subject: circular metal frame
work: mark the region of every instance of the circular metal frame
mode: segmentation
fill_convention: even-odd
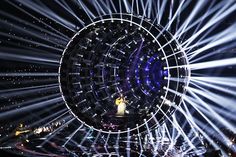
[[[158,36],[156,37],[149,31],[153,28],[157,29],[159,32],[163,32],[163,28],[158,28],[152,24],[147,21],[142,21],[142,24],[140,23],[135,22],[135,18],[140,19],[138,18],[133,16],[127,15],[123,15],[123,19],[119,18],[119,15],[113,15],[113,17],[105,17],[86,26],[74,35],[67,45],[64,51],[60,60],[60,65],[58,71],[59,75],[58,78],[60,86],[60,91],[63,99],[67,107],[71,112],[71,114],[75,117],[82,123],[88,127],[100,132],[112,134],[123,133],[130,131],[138,130],[141,126],[142,127],[150,121],[154,119],[154,124],[155,122],[157,126],[159,124],[158,123],[154,118],[160,110],[163,112],[162,109],[163,105],[168,104],[166,105],[171,105],[167,98],[168,91],[173,92],[173,91],[169,90],[170,88],[170,81],[171,75],[168,75],[166,79],[167,79],[167,84],[164,88],[166,91],[164,96],[162,96],[162,101],[159,106],[157,104],[158,110],[154,112],[156,113],[151,113],[152,116],[148,119],[144,119],[144,123],[133,128],[127,128],[127,130],[123,130],[121,131],[119,130],[114,132],[110,130],[108,131],[103,130],[100,128],[93,128],[95,127],[89,125],[85,122],[80,119],[76,114],[74,114],[70,107],[67,103],[66,99],[64,96],[63,90],[61,86],[61,69],[63,62],[64,57],[68,50],[68,48],[77,36],[82,32],[87,29],[91,26],[95,26],[99,23],[119,21],[122,23],[127,22],[131,25],[135,25],[141,29],[145,30],[149,36],[150,35],[153,39],[153,42],[157,43],[160,48],[160,52],[162,52],[163,56],[162,60],[164,60],[166,64],[166,69],[168,70],[168,74],[170,74],[169,65],[169,59],[173,59],[174,57],[174,63],[177,67],[179,65],[177,60],[179,60],[182,56],[184,61],[183,62],[181,62],[188,66],[188,62],[186,56],[186,55],[182,50],[180,46],[170,33],[168,33],[170,39],[167,39],[166,35],[164,35],[165,40],[166,38],[166,43],[171,42],[175,42],[178,47],[174,48],[174,49],[171,47],[173,54],[169,55],[166,55],[164,48],[165,47],[161,45],[158,40]],[[188,80],[190,75],[190,72],[188,68],[183,68],[181,69],[177,68],[177,72],[176,72],[178,77],[177,80],[179,82],[179,78],[182,77],[183,80],[184,78],[184,82],[181,93],[183,94],[185,91],[184,87],[185,88],[188,84]],[[174,101],[176,96],[180,97],[180,99],[176,102],[179,103],[182,101],[182,95],[179,94],[175,94],[173,99]],[[150,24],[151,26],[149,30],[143,26],[144,22]],[[179,76],[180,70],[182,70],[185,76]],[[164,112],[165,116],[161,119],[164,120],[166,115],[169,115],[172,113],[165,113]],[[175,54],[181,54],[179,58],[175,56],[177,55]],[[178,89],[180,84],[178,83],[176,89]],[[178,50],[179,52],[178,53],[174,52],[174,51]],[[130,20],[132,17],[133,21]],[[173,66],[175,65],[170,65]]]

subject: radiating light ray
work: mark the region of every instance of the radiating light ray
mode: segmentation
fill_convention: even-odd
[[[213,9],[212,7],[216,4],[216,0],[213,0],[207,8],[207,10],[202,17],[200,22],[197,24],[196,28],[194,28],[194,32],[191,34],[195,34],[200,28],[200,26],[201,28],[204,21],[209,15],[210,13]],[[217,26],[218,24],[217,22],[213,27],[213,28]],[[188,33],[183,34],[185,35]]]
[[[177,121],[174,113],[172,117],[174,118],[174,121],[173,122],[178,126],[180,127],[178,122]],[[192,146],[189,149],[196,149],[191,141],[186,140],[188,141],[188,143],[190,143],[190,146]],[[182,111],[182,110],[180,110],[180,107],[178,107],[176,105],[173,104],[171,106],[175,107],[178,110]],[[181,132],[178,131],[178,133],[180,133],[181,134]],[[172,92],[175,92],[173,89]],[[190,137],[185,135],[186,137]],[[175,127],[178,130],[178,128]],[[193,127],[192,129],[194,129]],[[178,137],[176,137],[177,139]],[[176,139],[174,140],[175,141]],[[183,113],[183,114],[185,114]],[[171,123],[172,123],[172,122]],[[179,135],[178,135],[179,136]],[[187,138],[188,139],[188,138]],[[190,138],[189,139],[190,139]]]
[[[11,45],[11,47],[8,47],[4,46],[0,49],[2,50],[6,50],[4,51],[9,50],[11,52],[15,51],[15,53],[19,51],[19,53],[25,54],[29,53],[31,53],[27,55],[34,54],[36,56],[45,56],[43,57],[47,56],[49,58],[56,58],[56,59],[60,58],[60,55],[62,51],[52,50],[50,49],[52,48],[46,48],[45,46],[45,49],[41,49],[43,48],[39,45],[30,44],[26,46],[25,44],[24,46],[25,42],[19,41],[17,41],[21,43],[20,44],[16,44],[14,41],[14,38],[13,40],[9,38],[9,40],[5,43]],[[50,50],[50,52],[47,51]]]
[[[221,110],[223,109],[215,106],[211,106],[213,110],[214,110],[222,116],[229,120],[231,120],[235,121],[234,116],[235,118],[235,112],[236,110],[230,110],[230,112],[226,110]]]
[[[52,44],[57,45],[62,48],[63,47],[65,46],[60,44],[55,40],[55,39],[49,36],[45,37],[43,33],[34,31],[32,29],[28,30],[25,29],[25,27],[23,28],[19,26],[15,25],[11,24],[13,23],[7,23],[6,25],[5,21],[1,20],[0,21],[1,24],[7,26],[5,27],[10,27],[14,29],[14,32],[20,32],[22,34],[34,37],[40,40],[43,40],[46,44],[47,42]],[[43,43],[37,42],[31,42],[34,43],[37,45],[45,46],[47,44],[43,45]],[[14,39],[16,38],[20,40],[21,40],[18,36],[13,33],[12,32]],[[11,37],[10,35],[1,33],[2,36],[6,36]],[[24,39],[21,41],[29,41]],[[50,40],[45,40],[45,38],[49,39]],[[63,43],[66,44],[66,42]],[[47,45],[49,45],[48,43]]]
[[[53,114],[42,119],[31,124],[30,127],[34,127],[39,125],[37,124],[44,123],[42,126],[43,127],[48,125],[64,117],[65,116],[67,115],[65,114],[69,114],[69,112],[65,107],[64,109],[57,112]],[[52,118],[54,119],[50,120]],[[56,117],[54,118],[52,117]]]
[[[193,119],[192,115],[188,109],[187,105],[186,104],[184,100],[183,102],[185,110],[186,111],[181,112],[185,115],[186,119],[187,120],[202,134],[216,149],[220,149],[219,147],[207,133],[205,133],[205,131],[200,128],[194,120],[194,117]],[[185,96],[184,99],[186,98]]]
[[[204,114],[210,118],[216,118],[211,114],[213,113],[210,113],[208,109],[204,108],[205,107],[198,106],[198,107],[202,112]],[[225,145],[226,143],[226,146],[228,142],[229,143],[230,142],[228,138],[226,137],[227,136],[222,133],[224,132],[220,133],[223,139],[219,141],[223,141]],[[233,128],[235,131],[235,127],[230,126],[232,127],[230,128]],[[213,130],[212,132],[214,132]]]
[[[159,16],[160,8],[160,0],[155,1],[157,2],[156,7],[157,5],[157,12],[156,10],[157,13],[155,18],[159,19],[157,17]]]
[[[80,0],[75,1],[79,3],[78,4],[82,7],[86,14],[89,18],[92,23],[94,18],[95,20],[95,15],[91,12],[81,0]]]
[[[214,39],[215,41],[214,37],[216,36],[214,36],[207,38],[205,38],[216,29],[220,23],[218,23],[216,24],[206,31],[202,37],[201,35],[201,38],[196,40],[196,43],[194,45],[188,46],[188,51],[185,53],[188,54],[192,51],[191,50],[197,47],[200,47],[205,44],[212,42]],[[189,60],[191,60],[190,58],[189,56]],[[204,39],[206,40],[203,40]]]
[[[19,82],[22,86],[27,86],[30,82],[33,87],[33,85],[42,84],[40,85],[45,84],[56,83],[57,81],[57,77],[53,77],[49,78],[48,77],[40,78],[41,79],[34,77],[25,77],[25,78],[24,80],[24,76],[22,81],[21,79]],[[8,82],[4,81],[6,82],[1,82],[0,84],[3,85],[8,85],[12,84],[12,82]],[[7,78],[10,79],[14,77],[12,77]],[[3,77],[6,78],[8,77]],[[18,78],[20,78],[19,76]]]
[[[199,120],[195,119],[195,121],[198,125],[202,127],[204,132],[208,132],[207,130],[210,129],[205,127],[205,124],[200,121]],[[215,148],[216,147],[216,149],[221,150],[222,155],[227,156],[227,153],[216,144]],[[210,132],[210,131],[209,132]]]
[[[9,136],[2,137],[0,138],[0,142],[1,142],[9,138],[10,137],[14,137],[15,136],[14,132],[8,135]],[[38,122],[36,122],[31,125],[30,126],[30,127],[34,127],[34,125],[36,125],[42,121],[36,121]],[[30,136],[34,133],[32,132],[28,134]],[[58,117],[53,120],[58,120],[56,119],[60,117],[59,115]],[[61,116],[64,115],[63,113]],[[53,115],[51,116],[56,116],[54,115]],[[51,118],[49,117],[48,117],[46,118]],[[43,122],[44,119],[42,119]],[[53,121],[52,119],[51,123]],[[49,124],[49,123],[48,122],[48,124]],[[47,125],[47,124],[46,123],[46,125]]]
[[[131,13],[130,9],[131,7],[131,5],[130,5],[128,0],[123,0],[124,5],[126,10],[126,13]]]
[[[164,30],[168,30],[171,28],[169,28],[174,21],[176,19],[177,15],[181,13],[184,7],[186,7],[189,3],[190,2],[183,3],[186,1],[185,0],[181,1],[181,2],[175,13],[172,18],[171,18],[162,30],[160,34],[157,36],[156,37],[157,40],[164,31]],[[164,45],[159,48],[162,49],[169,44],[175,40],[176,40],[176,38],[174,35],[173,38],[170,40],[168,41],[167,39],[167,43]]]
[[[159,109],[170,123],[174,126],[172,127],[175,127],[179,133],[183,136],[184,140],[185,138],[186,140],[193,149],[195,147],[191,142],[180,126],[177,121],[175,117],[172,116],[173,120],[172,121],[160,107]]]
[[[164,15],[164,10],[167,3],[167,1],[162,1],[162,6],[161,4],[160,12],[158,18],[158,24],[160,24],[162,19],[163,13]]]
[[[152,11],[153,5],[153,1],[151,0],[148,2],[148,12],[147,16],[150,20]]]
[[[76,19],[77,19],[82,26],[86,26],[85,25],[84,21],[77,16],[65,2],[64,0],[64,3],[63,3],[59,1],[54,1],[63,8],[69,13]]]
[[[28,107],[34,109],[33,106],[33,104],[37,104],[42,101],[44,102],[51,99],[58,98],[59,98],[60,94],[59,96],[59,93],[55,93],[57,94],[53,94],[37,98],[25,101],[20,103],[14,104],[12,104],[12,105],[8,107],[6,106],[1,109],[5,110],[7,110],[3,112],[4,115],[4,112],[9,111],[9,113],[13,112],[14,114],[13,110],[15,110],[20,107],[20,108],[25,107],[25,110],[23,110],[24,112],[28,110],[26,110],[27,108]],[[20,109],[19,112],[15,112],[18,113],[22,112],[21,111]],[[58,102],[60,102],[59,100]],[[45,105],[47,105],[46,103]],[[57,105],[59,105],[58,103]],[[40,107],[39,105],[38,107]]]
[[[47,76],[45,77],[52,76],[57,76],[60,74],[56,73],[49,73],[43,72],[45,73],[30,72],[25,73],[21,72],[17,73],[0,73],[0,76],[12,77],[21,76]]]
[[[21,92],[25,91],[29,91],[37,89],[44,89],[48,87],[50,88],[51,87],[55,87],[59,85],[58,83],[52,83],[54,84],[49,84],[36,86],[32,86],[20,88],[18,88],[4,89],[0,90],[0,92],[1,96],[8,95],[10,96],[12,92],[13,94],[13,95],[18,93]]]
[[[141,26],[145,17],[150,18],[149,14],[151,14],[151,10],[149,8],[151,4],[152,6],[152,0],[148,0],[145,4],[141,3],[145,6],[144,7],[142,19],[140,24]]]
[[[47,135],[45,137],[46,140],[39,145],[42,146],[55,136],[57,136],[55,135],[59,132],[65,127],[75,120],[77,118],[75,118],[71,116],[72,117],[69,117],[65,119],[67,122],[59,127],[55,130]]]
[[[59,56],[57,51],[51,51],[51,53],[50,53],[46,51],[39,50],[38,48],[31,48],[21,45],[20,48],[13,48],[3,47],[0,49],[1,53],[5,53],[9,51],[10,53],[5,55],[7,56],[7,57],[5,57],[2,55],[2,59],[4,60],[8,60],[8,56],[9,58],[10,61],[16,61],[25,62],[25,63],[29,62],[28,60],[24,61],[21,56],[26,56],[26,59],[28,59],[27,56],[34,58],[39,58],[38,60],[40,61],[36,62],[38,61],[33,61],[30,63],[37,63],[41,62],[42,65],[50,65],[54,66],[57,64],[53,63],[47,63],[50,62],[46,60],[46,59],[51,60],[55,62],[59,60]],[[9,42],[7,43],[13,47],[17,45],[12,42]],[[19,59],[18,59],[15,57],[10,57],[9,56],[19,56]],[[42,63],[41,58],[46,58]]]
[[[139,7],[140,9],[139,4],[139,2],[138,4],[139,0],[136,0],[136,5],[137,15],[140,15]]]
[[[41,3],[41,6],[36,4],[35,3],[31,1],[32,2],[21,1],[23,0],[18,0],[20,3],[29,8],[41,14],[58,23],[59,23],[66,28],[74,32],[76,32],[75,28],[76,28],[75,24],[72,23],[61,17],[51,10],[46,6]],[[44,11],[47,10],[47,12]]]
[[[122,7],[121,0],[119,0],[119,11],[121,22],[122,24],[123,20],[123,13],[122,15],[123,11],[122,13]]]
[[[174,15],[173,16],[169,21],[166,28],[167,30],[171,28],[170,27],[173,22],[178,14],[179,13],[181,13],[182,5],[184,4],[185,0],[182,0]],[[169,16],[169,18],[170,18],[170,17]]]
[[[36,92],[43,92],[50,91],[54,90],[54,91],[58,89],[59,91],[59,84],[57,83],[55,84],[51,84],[38,86],[30,87],[23,88],[17,89],[0,90],[1,97],[7,98],[11,97],[20,96],[26,96],[32,94],[34,94]]]
[[[171,25],[170,20],[171,22],[173,12],[174,2],[175,1],[171,0],[170,4],[169,8],[170,6],[169,12],[168,21],[168,25],[167,29],[171,30]],[[177,9],[176,13],[176,15],[178,11]]]
[[[112,10],[110,9],[112,9],[110,5],[109,0],[106,0],[106,4],[102,4],[107,7],[109,14],[113,22],[113,17]]]
[[[219,37],[218,33],[216,36],[212,36],[208,38],[204,39],[210,32],[216,28],[217,28],[217,25],[215,25],[209,29],[196,43],[192,45],[185,48],[183,49],[188,51],[186,53],[189,55],[191,51],[192,54],[191,50],[197,47],[199,47],[205,44],[209,43],[213,41],[213,39],[215,40],[218,35]],[[192,63],[192,59],[189,57],[190,62]],[[203,39],[205,40],[202,40]]]
[[[43,101],[42,101],[38,103],[33,104],[26,106],[20,108],[16,110],[5,111],[5,112],[0,114],[0,118],[8,117],[8,116],[16,114],[23,112],[28,112],[26,111],[33,110],[39,108],[46,107],[53,104],[60,102],[62,102],[62,98],[61,97],[57,97],[49,100]]]
[[[202,80],[204,81],[200,80],[198,80],[196,79],[195,81],[194,76],[191,81],[197,83],[199,85],[209,87],[216,90],[226,93],[231,95],[236,96],[236,94],[234,90],[227,88],[228,87],[234,87],[234,85],[229,83],[228,82],[228,86],[227,84],[223,84],[225,82],[222,82],[220,83],[224,85],[223,86],[221,85],[209,83],[206,82],[208,81]]]
[[[221,77],[207,76],[201,77],[194,76],[190,77],[193,78],[195,80],[202,81],[207,83],[211,83],[219,85],[227,86],[232,87],[236,87],[236,77]]]
[[[189,123],[192,128],[192,130],[190,131],[192,131],[196,134],[198,134],[198,130],[194,127],[193,128],[192,123],[190,119],[191,118],[193,118],[192,115],[187,115],[187,114],[184,110],[184,108],[180,106],[176,106],[175,104],[172,104],[173,107],[177,109],[177,110],[181,112],[181,115],[182,113],[185,117],[187,121],[187,123]],[[176,141],[177,138],[174,139],[176,140],[173,140],[173,142]],[[175,131],[174,129],[173,133]],[[173,137],[171,138],[173,139]]]
[[[137,3],[140,2],[141,4],[142,14],[138,14],[141,15],[144,17],[146,16],[146,11],[145,7],[147,3],[146,1],[145,5],[143,1],[137,1]]]
[[[169,69],[184,68],[190,68],[192,70],[206,69],[215,68],[227,66],[234,65],[236,65],[236,58],[232,58],[228,59],[224,59],[211,61],[206,62],[198,63],[187,65],[172,66],[167,68],[166,66],[165,69]]]
[[[59,40],[64,41],[65,45],[66,43],[69,39],[68,37],[65,37],[64,33],[62,36],[61,34],[59,35],[55,33],[56,31],[53,32],[49,30],[42,28],[34,24],[32,24],[22,19],[20,19],[16,17],[1,11],[0,10],[0,14],[5,17],[10,18],[8,19],[14,20],[14,23],[23,23],[29,27],[29,26],[34,29],[38,31],[38,32],[41,31],[42,31],[57,39],[61,39]],[[12,25],[16,27],[18,25]],[[50,28],[49,25],[48,27]]]
[[[185,21],[181,26],[176,33],[177,34],[183,34],[183,33],[186,29],[190,22],[192,21],[199,11],[201,11],[202,6],[205,4],[205,1],[198,1],[196,7],[195,5],[194,9],[188,17],[186,21],[185,19]],[[182,32],[177,32],[180,31]]]
[[[28,43],[29,43],[40,46],[47,48],[49,48],[55,51],[59,51],[61,52],[64,50],[59,48],[58,48],[54,46],[52,46],[42,43],[35,41],[31,41],[33,40],[26,39],[16,36],[14,36],[14,39],[16,39],[20,41],[22,41]],[[13,36],[6,33],[0,32],[0,36],[7,37],[11,38],[9,39],[13,38]]]
[[[227,43],[227,46],[220,48],[215,51],[211,51],[211,53],[204,54],[198,55],[200,56],[193,58],[195,59],[191,59],[191,61],[188,62],[190,63],[194,63],[199,62],[208,58],[218,55],[226,53],[227,50],[228,52],[228,54],[233,54],[233,52],[229,50],[232,49],[233,49],[235,45],[234,41],[233,43]]]
[[[198,106],[200,105],[205,108],[206,108],[206,112],[210,114],[208,115],[211,116],[214,118],[214,117],[218,119],[219,121],[220,122],[228,128],[234,132],[235,128],[234,126],[233,126],[223,118],[216,112],[212,109],[210,105],[212,104],[205,103],[201,98],[200,98],[195,94],[199,94],[203,96],[207,93],[205,93],[202,91],[189,87],[190,89],[190,93],[199,101],[199,105]],[[223,136],[223,137],[227,138],[224,136]]]
[[[144,11],[142,18],[140,22],[140,25],[141,27],[145,17],[147,17],[146,12],[147,14],[148,7],[151,0],[149,0],[144,4],[142,0],[141,2],[143,9],[143,13]],[[150,11],[150,10],[149,9],[149,11]]]
[[[130,21],[131,21],[130,25],[132,26],[133,17],[134,13],[134,0],[132,0],[131,5],[131,9],[130,13],[131,15]]]
[[[196,88],[197,86],[197,89],[189,87],[194,91],[196,91],[195,93],[202,95],[202,97],[206,98],[219,105],[218,108],[221,107],[222,111],[224,109],[229,111],[227,112],[232,112],[236,111],[234,107],[231,105],[229,105],[234,103],[234,99],[230,99],[229,97],[224,96],[224,97],[220,95],[216,94],[197,85],[192,83]],[[213,107],[215,106],[209,103],[208,105],[212,107]],[[224,105],[223,106],[221,102],[225,102],[226,104]],[[224,122],[222,123],[228,124],[228,122]],[[207,93],[209,94],[204,94]],[[216,105],[215,107],[217,107]],[[230,111],[229,109],[230,107]]]
[[[50,116],[44,118],[31,124],[30,126],[31,128],[38,127],[39,125],[40,124],[41,124],[40,127],[42,127],[40,128],[48,126],[52,123],[56,121],[58,121],[66,119],[71,115],[66,115],[69,114],[69,111],[65,109],[63,110],[62,110],[53,114]],[[35,132],[33,131],[29,133],[28,136],[31,136],[35,134]],[[56,118],[54,118],[51,120],[49,119],[53,117],[54,117]],[[51,121],[47,121],[48,120],[49,120]],[[40,123],[44,123],[42,124]],[[56,114],[56,117],[55,116]]]
[[[180,129],[178,129],[182,135],[184,139],[188,142],[189,146],[193,149],[195,148],[195,144],[194,146],[193,144],[184,132],[179,124],[176,119],[175,114],[174,114],[172,118],[173,118],[173,120],[174,124]]]
[[[0,49],[0,58],[4,60],[9,60],[25,62],[34,63],[39,63],[43,64],[50,65],[58,66],[59,62],[59,60],[52,59],[50,58],[42,57],[38,57],[32,56],[25,54],[19,54],[15,53],[14,55],[14,51],[8,50],[9,51],[2,49]],[[11,51],[11,53],[5,53],[8,52]]]
[[[234,33],[234,31],[236,27],[236,25],[232,25],[231,27],[217,35],[212,37],[215,41],[209,43],[205,46],[197,50],[187,54],[190,55],[191,55],[189,59],[191,60],[194,56],[195,57],[206,50],[207,50],[216,46],[219,46],[230,41],[234,40],[236,33]]]
[[[105,10],[107,16],[111,11],[110,17],[111,16],[112,18],[112,11],[110,5],[107,5],[110,3],[106,3],[103,1],[98,1],[102,4],[99,6],[103,6],[101,7],[107,10]]]
[[[112,0],[107,0],[110,2],[115,13],[117,13],[117,10]]]
[[[61,32],[57,30],[48,24],[44,22],[40,19],[34,16],[25,10],[15,4],[10,1],[7,2],[13,6],[27,15],[33,18],[34,19],[38,20],[39,21],[49,28],[55,32],[59,34],[66,39],[69,40],[69,37],[64,34]]]
[[[99,2],[97,0],[94,0],[94,2],[92,2],[98,14],[100,19],[103,20],[103,18],[102,15],[106,15],[106,13],[105,12],[104,9],[100,6]],[[95,3],[94,3],[95,2]]]
[[[190,29],[196,25],[200,26],[202,21],[203,21],[204,18],[207,18],[208,15],[209,16],[210,16],[210,12],[209,14],[208,14],[207,13],[203,15],[207,15],[206,17],[204,17],[204,16],[201,18],[200,18],[190,26],[188,27],[186,26],[188,28],[182,28],[182,27],[185,27],[182,25],[181,28],[180,27],[178,30],[176,25],[176,28],[177,30],[172,39],[164,45],[161,47],[163,48],[173,41],[177,39],[178,40],[183,37],[181,36],[188,31]],[[182,48],[180,48],[184,51],[185,51],[193,47],[196,47],[192,45],[190,46],[186,46]],[[183,10],[188,6],[190,1],[188,1],[180,8]],[[176,12],[179,14],[182,12],[180,11]],[[197,31],[198,29],[198,27],[194,30]],[[179,31],[181,31],[181,30],[183,31],[180,34]],[[215,13],[212,11],[211,11],[211,13]],[[197,32],[192,33],[194,34]],[[217,7],[216,10],[218,9]],[[185,22],[187,22],[186,20]],[[182,29],[184,29],[184,30],[182,30]]]
[[[159,0],[157,1],[157,5],[154,4],[154,8],[157,13],[153,18],[151,28],[150,26],[149,31],[152,29],[155,24],[155,22],[156,24],[159,16],[160,5],[159,7],[160,3],[159,5]]]
[[[165,123],[164,125],[163,125],[166,131],[167,135],[168,138],[171,139],[172,139],[170,135],[169,129],[167,127]],[[171,143],[173,142],[172,140]]]
[[[219,21],[223,19],[227,16],[234,11],[235,11],[236,7],[236,4],[233,5],[228,8],[226,8],[226,6],[220,10],[223,10],[216,13],[219,14],[220,12],[224,12],[223,13],[216,17],[216,14],[214,18],[211,19],[213,20],[210,20],[208,24],[204,25],[204,27],[202,28],[191,37],[182,44],[183,46],[184,44],[184,47],[188,46],[192,41],[206,30],[212,26]]]
[[[196,29],[196,32],[200,26],[201,25],[203,20],[209,17],[221,8],[224,3],[222,2],[219,4],[218,4],[212,8],[211,9],[211,5],[213,5],[213,4],[212,2],[209,8],[202,17],[199,18],[189,26],[184,30],[186,31],[184,31],[180,34],[179,35],[180,28],[175,35],[176,36],[177,36],[179,40],[181,36],[190,29],[196,26],[197,25],[198,25]],[[194,34],[196,33],[194,30]]]
[[[190,104],[191,102],[191,104],[202,117],[207,121],[209,125],[211,125],[212,128],[215,128],[213,129],[221,135],[221,136],[226,138],[226,137],[218,127],[210,120],[205,116],[207,115],[203,115],[205,114],[201,111],[200,110],[198,107],[199,106],[195,103],[186,98],[184,99],[189,102]]]

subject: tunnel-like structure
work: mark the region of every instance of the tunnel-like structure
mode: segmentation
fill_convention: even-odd
[[[155,25],[145,19],[131,15],[124,14],[121,20],[120,15],[115,15],[109,16],[103,16],[102,20],[98,20],[86,26],[77,33],[68,44],[61,58],[59,72],[60,89],[67,106],[78,120],[90,127],[102,132],[120,133],[130,131],[145,131],[146,123],[151,128],[160,124],[174,111],[174,105],[178,105],[181,102],[182,96],[188,83],[188,79],[189,71],[187,67],[188,63],[184,53],[178,43],[173,37],[170,32],[166,31],[162,26]]]

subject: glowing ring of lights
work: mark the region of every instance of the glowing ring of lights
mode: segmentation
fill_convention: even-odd
[[[81,122],[95,130],[106,133],[124,133],[130,131],[145,131],[144,127],[151,128],[162,122],[166,116],[170,115],[174,110],[172,103],[177,105],[181,102],[182,96],[188,83],[189,70],[186,68],[179,68],[169,69],[168,66],[188,65],[185,54],[174,39],[172,35],[160,26],[155,26],[145,20],[132,16],[123,14],[122,19],[117,15],[113,14],[112,18],[104,15],[103,19],[94,22],[81,29],[71,40],[64,51],[60,61],[59,74],[60,91],[67,107],[76,118]],[[123,112],[119,113],[119,107],[115,108],[121,104],[126,107],[120,107]],[[109,78],[116,86],[109,84]],[[125,56],[127,52],[129,56]],[[133,81],[129,80],[133,77]],[[121,103],[116,104],[116,101]]]

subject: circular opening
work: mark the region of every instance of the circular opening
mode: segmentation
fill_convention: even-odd
[[[88,25],[82,29],[71,39],[66,48],[61,59],[59,71],[60,75],[59,77],[60,87],[65,103],[75,117],[86,125],[102,132],[121,133],[134,130],[138,132],[154,127],[163,121],[169,115],[174,111],[173,105],[178,105],[181,101],[182,94],[184,93],[184,89],[187,84],[187,77],[189,73],[187,68],[179,68],[178,65],[187,65],[187,61],[184,53],[171,34],[160,26],[155,26],[146,20],[141,18],[128,15],[123,15],[122,20],[118,14],[111,17],[105,16],[100,20]]]

